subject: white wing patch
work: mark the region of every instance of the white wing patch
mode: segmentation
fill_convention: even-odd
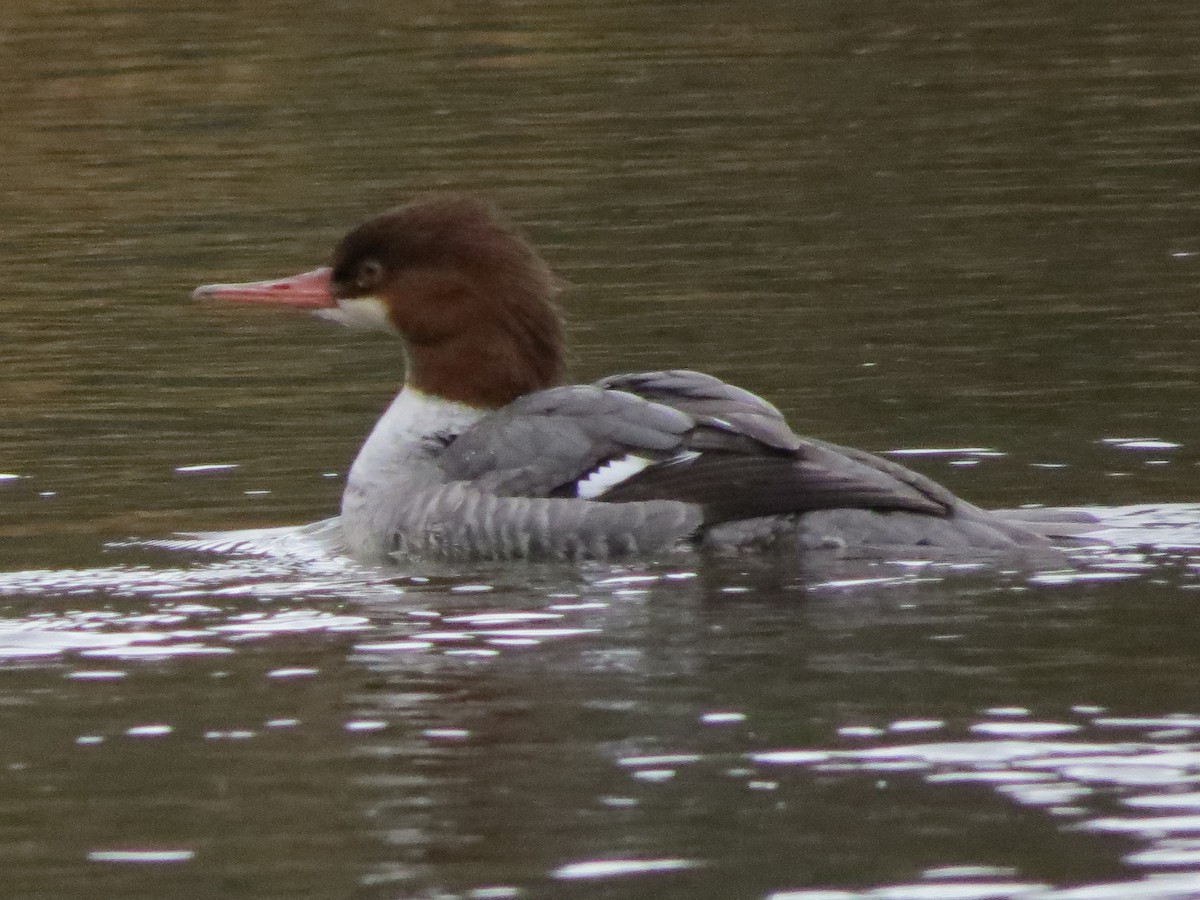
[[[576,484],[576,496],[585,499],[597,499],[609,490],[634,476],[652,465],[671,465],[689,462],[701,455],[696,451],[681,451],[666,460],[656,460],[646,457],[629,454],[609,460]]]

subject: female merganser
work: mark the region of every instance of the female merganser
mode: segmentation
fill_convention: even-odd
[[[795,435],[773,404],[709,375],[680,370],[611,376],[589,385],[565,385],[562,323],[553,302],[559,282],[532,246],[486,204],[473,199],[433,196],[387,212],[351,230],[334,249],[331,266],[279,281],[202,286],[193,296],[299,307],[339,323],[392,332],[403,339],[407,368],[403,388],[371,432],[350,470],[340,509],[345,542],[352,555],[370,562],[408,554],[446,559],[601,558],[695,546],[740,550],[776,546],[856,555],[903,554],[926,548],[983,553],[1051,546],[1040,525],[973,506],[924,476],[873,454]]]

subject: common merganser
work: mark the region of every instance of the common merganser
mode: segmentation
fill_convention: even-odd
[[[353,228],[335,247],[330,267],[275,281],[201,286],[194,297],[304,308],[335,322],[398,334],[403,341],[407,371],[402,389],[374,427],[350,469],[340,508],[344,540],[351,555],[374,563],[405,555],[447,559],[602,558],[686,548],[831,550],[846,555],[902,554],[924,548],[987,553],[1051,546],[1041,524],[975,507],[928,478],[874,454],[795,435],[777,409],[764,399],[709,375],[681,370],[615,375],[587,385],[564,384],[564,330],[553,300],[560,284],[536,250],[485,202],[438,195],[394,209]]]

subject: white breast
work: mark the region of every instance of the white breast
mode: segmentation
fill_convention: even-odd
[[[474,423],[485,413],[481,410],[465,404],[443,400],[406,386],[397,396],[374,427],[362,447],[351,469],[350,481],[364,488],[380,487],[399,469],[405,469],[429,457],[431,447],[440,437],[458,434]]]

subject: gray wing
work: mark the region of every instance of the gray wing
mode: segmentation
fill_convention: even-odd
[[[509,496],[546,497],[586,476],[604,462],[633,452],[664,458],[679,450],[686,434],[696,427],[696,420],[685,412],[625,392],[589,385],[552,388],[527,395],[484,418],[453,440],[437,459],[449,479],[471,481],[484,491]]]
[[[793,432],[778,409],[753,393],[726,383],[713,376],[688,370],[669,370],[649,373],[635,373],[611,376],[596,382],[597,386],[612,390],[620,390],[686,413],[696,420],[727,436],[733,434],[741,435],[765,446],[779,450],[795,450],[801,442]]]
[[[609,504],[676,500],[702,507],[704,524],[826,508],[900,509],[940,516],[947,516],[954,497],[934,483],[883,459],[796,437],[774,407],[750,393],[698,372],[673,371],[610,377],[594,385],[556,388],[531,394],[484,418],[449,444],[438,459],[449,481],[469,481],[486,493],[516,497],[575,497],[577,484],[608,462],[632,455],[647,461],[646,468],[594,497]]]

